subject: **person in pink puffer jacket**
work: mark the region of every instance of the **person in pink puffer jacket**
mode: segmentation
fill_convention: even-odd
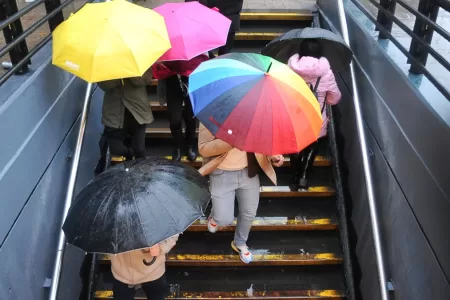
[[[290,190],[308,189],[307,175],[315,158],[317,150],[320,144],[324,142],[324,138],[327,134],[328,118],[326,114],[325,104],[335,105],[341,100],[341,94],[327,58],[323,57],[320,43],[316,40],[311,39],[302,41],[299,49],[299,53],[292,56],[288,62],[288,66],[305,80],[305,81],[314,91],[319,102],[322,113],[323,122],[321,130],[317,141],[306,148],[299,153],[291,155],[291,164],[293,173],[293,177],[290,186]]]

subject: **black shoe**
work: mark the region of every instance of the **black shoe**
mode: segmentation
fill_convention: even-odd
[[[198,155],[195,150],[194,147],[190,146],[188,146],[187,151],[187,157],[189,161],[194,162],[195,162]]]
[[[298,182],[299,189],[308,190],[309,186],[308,181],[306,178],[300,178],[299,183]]]
[[[180,161],[182,157],[181,153],[181,149],[179,148],[175,148],[172,155],[172,160],[176,161]]]

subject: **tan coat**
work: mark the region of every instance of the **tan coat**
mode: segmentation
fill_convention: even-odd
[[[164,241],[159,244],[162,250],[161,255],[158,256],[153,264],[147,267],[143,262],[144,259],[149,262],[154,258],[149,253],[145,253],[141,250],[133,251],[115,255],[110,255],[111,264],[111,268],[114,278],[126,284],[135,285],[159,279],[164,275],[165,271],[166,254],[174,247],[178,239],[178,235],[177,235]]]
[[[149,84],[151,79],[151,72],[147,71],[142,77],[137,77],[99,82],[99,87],[105,92],[102,113],[102,121],[103,125],[113,128],[123,128],[125,108],[126,107],[134,117],[139,124],[150,124],[154,120],[146,88]]]
[[[219,139],[216,139],[208,129],[202,124],[200,124],[199,129],[199,137],[198,142],[199,152],[203,159],[203,165],[198,171],[204,176],[209,174],[215,170],[224,160],[229,151],[233,149],[233,147],[227,143]],[[262,154],[255,154],[257,161],[261,168],[269,178],[276,186],[277,183],[276,174],[268,157]]]

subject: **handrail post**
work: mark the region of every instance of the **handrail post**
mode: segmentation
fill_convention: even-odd
[[[377,20],[385,29],[389,31],[389,33],[392,31],[393,21],[391,18],[387,17],[385,13],[383,11],[379,10],[378,11]],[[384,8],[389,11],[393,14],[395,14],[396,4],[396,0],[380,0],[380,5]],[[385,36],[381,31],[378,38],[381,39],[386,39],[389,37]],[[378,27],[377,30],[379,31]]]
[[[92,83],[88,83],[86,90],[80,121],[79,129],[73,157],[73,161],[70,172],[69,179],[64,205],[61,224],[61,227],[67,215],[73,199],[76,180],[79,163],[85,131],[88,118],[91,97]],[[55,259],[50,292],[49,300],[56,300],[57,298],[60,279],[65,246],[65,236],[63,230],[60,229],[56,256]]]
[[[375,200],[375,196],[373,188],[373,181],[369,161],[368,148],[364,129],[360,102],[355,73],[353,59],[350,66],[353,100],[357,129],[362,155],[364,172],[371,219],[371,224],[375,248],[378,273],[380,290],[382,300],[389,300],[389,295],[385,267],[385,262],[378,218],[378,214]],[[339,0],[337,1],[340,24],[343,38],[346,43],[350,46],[350,42],[344,5],[343,0]]]
[[[430,45],[433,37],[434,29],[417,17],[414,25],[413,32],[415,34],[425,42]],[[418,11],[434,22],[436,22],[438,15],[439,7],[434,0],[420,0],[418,7]],[[428,51],[418,42],[413,39],[411,41],[409,53],[419,62],[425,67],[427,61],[428,55]],[[421,69],[414,63],[410,59],[406,62],[411,64],[409,72],[416,74],[422,74]]]
[[[2,29],[5,39],[7,45],[12,42],[19,36],[23,33],[23,28],[20,19],[18,19]],[[25,40],[23,40],[13,48],[9,52],[11,62],[13,66],[18,64],[28,53],[28,48]],[[6,0],[0,2],[0,21],[5,21],[11,16],[18,12],[17,4],[15,0]],[[29,69],[27,65],[31,63],[29,61],[21,67],[17,72],[17,74],[22,74],[27,73]]]
[[[61,9],[55,16],[48,20],[49,27],[51,32],[55,30],[58,25],[64,21],[64,17]],[[46,0],[45,2],[45,6],[47,14],[49,14],[60,7],[62,1],[58,0]]]

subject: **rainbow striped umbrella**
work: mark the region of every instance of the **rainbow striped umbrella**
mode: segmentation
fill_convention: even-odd
[[[189,92],[195,115],[215,137],[225,141],[237,148],[244,151],[269,155],[294,153],[300,151],[313,142],[317,140],[322,124],[322,119],[318,102],[311,90],[304,80],[287,66],[269,57],[257,54],[245,53],[231,53],[202,63],[189,77]]]

